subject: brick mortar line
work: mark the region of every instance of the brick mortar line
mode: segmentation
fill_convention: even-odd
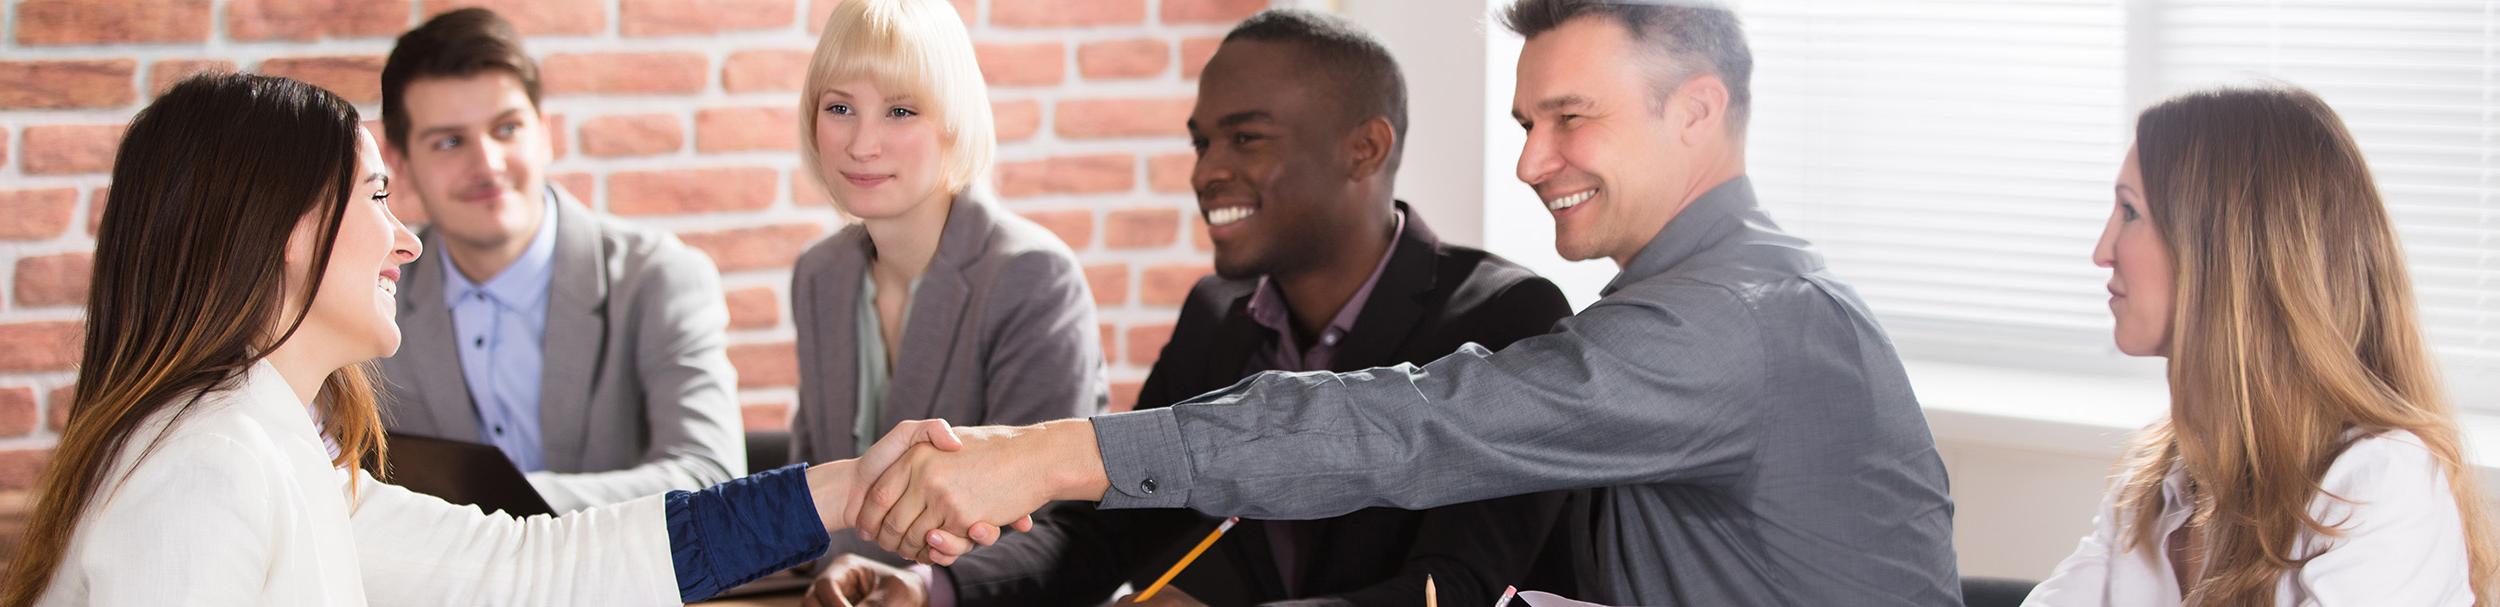
[[[205,41],[16,45],[12,22],[10,42],[0,47],[12,61],[44,61],[138,59],[142,61],[196,58],[203,54],[249,63],[268,58],[329,55],[387,55],[397,36],[349,37],[323,37],[311,40],[233,40],[221,24]],[[787,30],[737,30],[714,33],[642,37],[612,35],[538,35],[525,37],[524,45],[535,58],[561,53],[585,54],[691,52],[722,60],[730,52],[756,50],[812,50],[821,36],[795,28]],[[1182,43],[1191,39],[1219,37],[1229,31],[1229,25],[1188,24],[1179,26],[1146,24],[1098,28],[1027,28],[977,27],[970,30],[974,44],[1062,43],[1069,77],[1076,77],[1077,49],[1088,43],[1125,41],[1146,38],[1171,43],[1175,58]],[[221,10],[212,17],[221,22],[226,18]]]
[[[567,159],[550,165],[551,173],[592,175],[597,201],[612,198],[605,181],[617,171],[645,170],[642,163],[678,161],[652,169],[687,169],[686,159],[707,166],[760,166],[776,172],[775,199],[764,209],[663,216],[633,216],[625,219],[670,231],[703,231],[814,222],[828,233],[842,225],[827,207],[798,205],[788,178],[805,169],[792,151],[704,153],[695,151],[695,111],[712,107],[767,107],[787,103],[787,92],[727,92],[720,78],[731,54],[748,50],[807,50],[816,36],[804,34],[807,2],[794,2],[797,23],[790,28],[679,38],[623,38],[619,3],[601,3],[609,15],[602,35],[531,39],[531,47],[540,58],[559,52],[632,52],[620,45],[699,41],[711,44],[699,49],[671,49],[706,56],[704,83],[696,92],[648,95],[571,95],[551,100],[549,111],[566,115]],[[1103,237],[1110,212],[1139,209],[1172,209],[1186,217],[1189,194],[1151,191],[1153,156],[1185,151],[1173,136],[1070,140],[1057,137],[1058,102],[1069,99],[1183,97],[1195,94],[1195,81],[1182,78],[1180,47],[1190,37],[1221,35],[1226,25],[1162,25],[1160,1],[1148,2],[1146,24],[1101,28],[1000,28],[983,24],[971,28],[980,43],[1062,42],[1062,82],[1047,86],[993,87],[993,101],[1035,101],[1041,127],[1033,138],[1001,144],[1002,160],[1021,154],[1040,154],[1027,160],[1086,153],[1125,153],[1137,158],[1131,169],[1136,185],[1128,191],[1096,194],[1050,194],[1016,199],[1005,206],[1020,213],[1083,210],[1095,240]],[[214,33],[206,44],[67,46],[35,54],[49,57],[109,48],[134,61],[133,89],[145,89],[151,63],[164,60],[223,59],[251,67],[268,58],[387,53],[387,39],[333,39],[308,44],[230,41],[225,35],[225,2],[213,3]],[[619,113],[663,113],[675,116],[688,139],[680,149],[659,156],[593,159],[580,153],[580,125],[591,118]],[[1167,67],[1148,79],[1084,79],[1077,53],[1088,42],[1157,39],[1172,46]],[[1142,294],[1145,271],[1156,266],[1204,263],[1207,254],[1194,249],[1192,227],[1183,218],[1174,244],[1150,249],[1110,249],[1089,243],[1076,249],[1086,265],[1126,264],[1127,301]],[[52,240],[12,243],[0,260],[93,249],[82,229],[94,188],[105,185],[105,175],[19,176],[9,169],[13,189],[72,187],[79,193],[69,234]],[[0,111],[15,157],[23,158],[23,127],[50,124],[122,123],[140,104],[114,110]],[[1099,308],[1099,323],[1114,333],[1107,356],[1124,361],[1132,329],[1169,323],[1176,308],[1135,303]],[[787,268],[766,268],[724,274],[724,290],[763,287],[774,293],[776,308],[787,308]],[[774,327],[730,331],[732,344],[774,343],[796,337],[792,310],[778,309]],[[75,377],[70,371],[0,373],[0,382],[37,387],[39,401]],[[75,307],[0,311],[0,323],[76,319]],[[783,400],[795,404],[794,387],[739,389],[742,401]],[[1147,367],[1132,361],[1109,366],[1112,381],[1127,383],[1141,379]],[[49,445],[51,434],[41,421],[34,436],[0,440],[0,448]],[[14,288],[14,261],[0,273]],[[739,41],[768,41],[765,46],[739,46]],[[992,7],[984,0],[978,10],[987,16]],[[29,254],[27,248],[65,250]],[[249,53],[263,46],[279,52]],[[13,37],[0,48],[15,49]]]

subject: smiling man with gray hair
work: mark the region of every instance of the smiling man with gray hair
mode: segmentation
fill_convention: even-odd
[[[1752,64],[1740,25],[1731,11],[1713,6],[1573,0],[1519,0],[1502,19],[1524,37],[1512,113],[1527,135],[1516,169],[1556,221],[1556,248],[1567,259],[1612,259],[1622,270],[1596,303],[1544,334],[1493,352],[1473,345],[1429,364],[1340,373],[1268,373],[1167,408],[1015,428],[963,428],[952,451],[914,447],[867,490],[861,528],[886,529],[898,548],[943,562],[969,548],[960,535],[979,537],[1052,499],[1100,500],[1104,508],[1188,508],[1209,514],[1282,519],[1326,517],[1372,506],[1422,508],[1536,491],[1590,488],[1564,514],[1582,548],[1574,556],[1583,591],[1598,602],[1652,605],[1960,605],[1946,473],[1892,343],[1853,289],[1828,270],[1810,243],[1784,231],[1757,205],[1744,165],[1744,129]],[[907,425],[880,447],[895,452],[920,427]]]

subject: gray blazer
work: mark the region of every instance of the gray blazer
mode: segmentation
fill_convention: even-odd
[[[1108,401],[1093,300],[1075,256],[1054,234],[1024,219],[968,196],[955,197],[935,254],[919,283],[907,314],[879,422],[886,430],[904,420],[938,418],[959,425],[1027,424],[1094,414]],[[800,374],[799,398],[791,424],[793,461],[817,463],[855,457],[861,447],[853,436],[857,407],[857,296],[872,253],[866,228],[854,223],[810,247],[794,265],[792,292]],[[846,534],[837,534],[833,552],[894,557]]]
[[[667,233],[632,226],[591,212],[552,184],[550,209],[559,213],[548,306],[540,412],[546,470],[529,478],[552,507],[562,512],[676,490],[696,490],[746,474],[742,423],[735,391],[738,382],[725,352],[727,313],[718,271],[709,259]],[[404,266],[397,319],[404,339],[398,354],[380,361],[386,387],[382,408],[386,425],[391,431],[479,442],[478,418],[457,355],[451,311],[444,303],[442,263],[427,256]],[[429,228],[419,235],[426,249],[443,255],[439,235]]]

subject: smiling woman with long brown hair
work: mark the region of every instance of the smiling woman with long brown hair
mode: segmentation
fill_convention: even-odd
[[[373,385],[362,366],[397,349],[401,336],[392,319],[399,267],[420,255],[418,240],[387,211],[389,177],[355,109],[328,91],[279,77],[221,74],[191,78],[173,87],[132,120],[113,168],[113,189],[99,228],[83,355],[67,427],[41,482],[29,531],[0,586],[0,605],[359,605],[368,602],[432,604],[649,604],[693,600],[821,553],[829,530],[847,527],[853,462],[786,467],[695,493],[675,492],[548,518],[491,515],[383,483],[353,465],[383,450]]]
[[[2467,605],[2490,590],[2494,565],[2489,533],[2456,423],[2418,326],[2412,289],[2396,235],[2359,147],[2336,115],[2319,97],[2294,87],[2215,89],[2176,97],[2143,112],[2116,188],[2116,204],[2093,258],[2113,271],[2111,303],[2118,349],[2135,356],[2167,356],[2172,413],[2140,435],[2096,522],[2096,530],[2027,601],[2043,605]]]

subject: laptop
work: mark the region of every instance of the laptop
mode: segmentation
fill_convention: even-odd
[[[546,501],[501,451],[489,445],[393,432],[386,434],[389,482],[459,505],[475,506],[488,513],[499,512],[517,517],[554,513]]]

